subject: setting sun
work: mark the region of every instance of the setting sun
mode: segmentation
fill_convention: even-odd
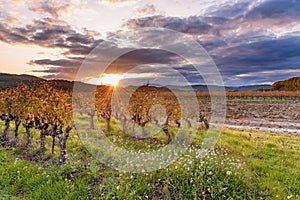
[[[104,74],[99,78],[93,78],[88,81],[88,83],[92,84],[101,85],[106,85],[117,86],[119,82],[123,77],[123,74]]]
[[[0,0],[0,199],[114,199],[273,199],[300,200],[300,34],[300,0]]]
[[[137,80],[156,76],[156,74],[150,73],[133,73],[115,74],[108,74],[104,73],[100,78],[92,78],[87,81],[87,83],[97,85],[106,85],[117,86],[121,80],[131,80],[133,84],[133,80]],[[146,83],[148,81],[144,80],[142,80]],[[121,83],[124,84],[124,82]]]
[[[121,74],[104,74],[100,77],[99,82],[101,84],[108,85],[117,86],[119,82],[123,77],[123,75]]]

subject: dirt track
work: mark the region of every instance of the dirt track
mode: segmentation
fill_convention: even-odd
[[[227,102],[227,111],[226,124],[230,127],[250,128],[255,129],[267,130],[283,132],[289,132],[300,133],[300,102]],[[207,109],[204,113],[209,118],[209,113]]]

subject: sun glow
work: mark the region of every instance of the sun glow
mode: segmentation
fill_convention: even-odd
[[[88,80],[87,81],[88,84],[101,85],[109,85],[114,86],[114,87],[118,85],[119,81],[123,78],[123,75],[121,74],[104,74],[99,78],[92,78]]]
[[[136,73],[112,74],[108,74],[104,73],[100,78],[92,78],[87,81],[87,83],[97,85],[106,85],[117,86],[121,80],[132,80],[141,78],[145,78],[154,77],[155,75],[156,74],[148,73]],[[147,82],[146,80],[145,82]]]

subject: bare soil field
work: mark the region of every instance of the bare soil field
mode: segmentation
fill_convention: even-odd
[[[227,104],[226,122],[226,126],[234,128],[242,128],[264,130],[268,131],[283,132],[295,133],[300,136],[300,102],[287,101],[285,102],[252,102],[232,101],[228,101]],[[209,118],[209,109],[205,109],[203,112],[205,116]]]

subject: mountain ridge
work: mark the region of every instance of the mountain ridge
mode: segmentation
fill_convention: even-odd
[[[52,80],[48,80],[31,75],[22,74],[18,75],[16,74],[0,73],[0,89],[4,89],[14,87],[21,83],[32,85],[34,81],[49,81],[49,82],[54,84],[56,88],[61,89],[68,90],[72,90],[74,85],[75,81],[64,80],[62,79]],[[197,84],[199,85],[183,86],[173,86],[175,85],[159,86],[162,87],[167,87],[173,89],[184,91],[191,87],[196,91],[201,92],[214,91],[223,90],[223,86],[211,85],[205,85]],[[225,86],[225,90],[237,91],[262,90],[268,90],[272,89],[272,85],[260,84],[256,85],[252,85],[236,86]],[[77,86],[81,87],[82,90],[89,89],[89,88],[95,86],[93,85],[81,82],[76,82]]]

